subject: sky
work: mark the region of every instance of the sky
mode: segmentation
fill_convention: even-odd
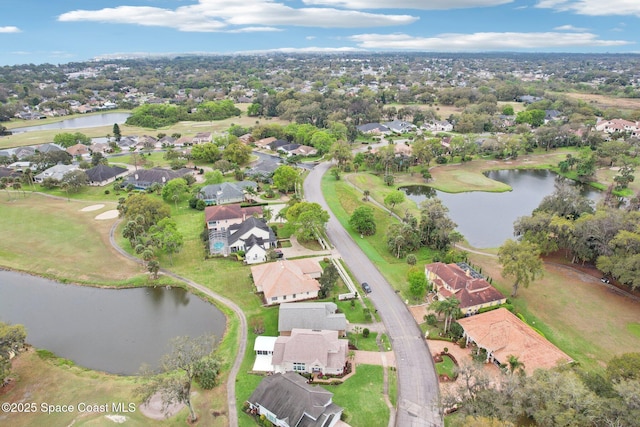
[[[501,52],[640,53],[640,0],[0,0],[0,65],[53,63],[57,64],[103,58],[164,54],[218,54],[276,52],[294,53],[299,52]]]

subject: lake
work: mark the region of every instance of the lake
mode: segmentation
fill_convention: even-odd
[[[126,119],[132,114],[128,113],[113,113],[106,113],[91,115],[76,117],[53,123],[23,127],[11,129],[11,132],[16,133],[44,130],[69,129],[92,128],[92,127],[111,126],[116,123],[121,124],[125,123]]]
[[[65,284],[34,276],[7,271],[0,271],[0,322],[22,324],[27,328],[27,342],[37,348],[48,350],[83,367],[115,374],[132,375],[137,374],[144,363],[156,368],[162,356],[170,352],[170,341],[173,337],[186,335],[194,337],[212,333],[218,341],[225,332],[226,319],[223,313],[215,306],[180,288],[153,288],[107,289]]]
[[[421,186],[414,186],[399,188],[407,193],[407,197],[413,200],[418,204],[427,198],[436,195],[449,210],[449,216],[458,225],[457,229],[473,247],[482,248],[500,247],[505,240],[513,237],[513,223],[518,217],[531,215],[532,211],[537,207],[545,196],[553,193],[556,174],[547,170],[499,170],[486,173],[489,178],[502,182],[511,186],[513,190],[509,192],[499,193],[477,192],[469,192],[452,194],[434,190],[429,187]],[[601,196],[598,191],[585,187],[581,193],[593,200],[597,200]]]

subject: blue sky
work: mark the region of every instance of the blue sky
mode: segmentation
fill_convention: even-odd
[[[176,53],[227,53],[280,51],[284,52],[395,51],[458,52],[515,51],[529,52],[640,53],[640,0],[48,0],[0,0],[0,65],[31,63],[64,63],[114,55]]]

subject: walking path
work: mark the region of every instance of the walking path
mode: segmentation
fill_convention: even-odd
[[[160,272],[175,279],[183,282],[189,287],[197,290],[223,304],[230,308],[235,313],[239,320],[238,343],[238,350],[227,381],[227,398],[229,427],[238,427],[237,407],[236,402],[235,386],[236,378],[246,351],[247,339],[247,320],[241,308],[231,300],[216,293],[202,285],[165,269],[161,269]],[[110,242],[114,249],[123,256],[139,264],[145,264],[142,260],[129,254],[118,245],[115,239],[115,231],[121,220],[114,222],[110,230],[109,236]]]

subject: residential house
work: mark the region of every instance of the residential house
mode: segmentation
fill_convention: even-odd
[[[320,373],[332,375],[343,375],[348,359],[348,340],[339,338],[338,331],[302,329],[293,329],[290,336],[279,336],[276,340],[273,353],[272,362],[275,373],[293,372],[308,373]]]
[[[103,154],[110,153],[114,150],[112,148],[108,143],[102,142],[96,142],[98,143],[93,143],[89,148],[90,152],[93,153],[99,153]]]
[[[546,124],[552,121],[560,120],[562,116],[561,112],[557,110],[545,110],[545,114],[544,123]]]
[[[279,147],[277,151],[282,152],[287,156],[297,155],[304,156],[313,155],[317,154],[317,150],[315,148],[308,146],[292,143]]]
[[[217,205],[233,203],[245,202],[246,200],[247,189],[257,189],[257,183],[253,181],[241,181],[239,182],[224,182],[220,184],[214,184],[203,187],[197,195],[198,198],[204,200],[207,205]]]
[[[271,263],[251,267],[253,280],[258,292],[263,293],[266,305],[278,304],[284,302],[292,302],[316,298],[320,289],[320,283],[316,280],[322,273],[322,269],[317,261],[308,258],[295,260],[283,260]]]
[[[535,96],[527,95],[520,95],[522,96],[517,96],[515,99],[516,102],[521,102],[527,104],[529,104],[543,100],[545,98]]]
[[[181,147],[188,146],[192,145],[192,137],[182,136],[175,141],[174,144],[175,147]]]
[[[81,143],[67,147],[66,151],[72,156],[75,157],[88,157],[90,153],[89,152],[89,147],[83,144],[79,144]]]
[[[487,353],[486,362],[493,362],[500,366],[508,366],[509,356],[515,356],[523,363],[525,372],[531,374],[537,369],[550,369],[562,364],[570,363],[572,359],[508,310],[504,308],[500,308],[459,320],[458,321],[464,331],[463,336],[466,340],[467,345],[473,342],[480,348],[485,349]]]
[[[277,239],[273,230],[269,227],[264,219],[251,216],[241,223],[232,225],[227,229],[228,233],[227,239],[229,251],[233,253],[241,251],[245,251],[245,262],[248,264],[262,263],[267,261],[267,250],[274,249],[277,245]]]
[[[212,134],[211,132],[198,132],[192,139],[192,144],[196,145],[197,144],[201,144],[208,143],[213,141]]]
[[[116,166],[111,167],[103,164],[98,164],[98,165],[85,171],[88,177],[89,181],[89,185],[96,186],[103,186],[108,184],[114,181],[119,178],[128,175],[128,169]]]
[[[150,169],[139,169],[128,176],[123,182],[123,186],[133,185],[135,189],[143,190],[156,183],[163,185],[170,180],[183,177],[188,174],[192,174],[194,170],[187,168],[183,168],[178,170],[174,170],[159,168],[154,168]]]
[[[276,141],[276,137],[266,137],[268,138],[263,138],[255,142],[255,145],[259,148],[265,149],[270,147],[271,144]]]
[[[0,166],[0,178],[11,177],[16,177],[20,176],[20,174],[12,169],[6,167]]]
[[[360,132],[364,134],[371,134],[375,135],[388,134],[391,130],[387,127],[379,123],[368,123],[360,125],[355,128]]]
[[[24,161],[17,161],[19,162],[15,162],[8,165],[8,168],[16,172],[22,172],[26,169],[33,169],[34,165],[32,162]]]
[[[209,231],[225,231],[232,225],[241,223],[250,217],[255,216],[262,216],[262,207],[260,206],[243,207],[238,203],[236,204],[209,206],[205,208],[205,223]]]
[[[37,151],[44,154],[49,153],[61,151],[65,150],[64,149],[64,148],[57,144],[53,143],[44,143],[46,144],[42,144],[37,147]]]
[[[117,143],[118,147],[125,151],[129,151],[136,148],[138,143],[137,141],[137,137],[125,136],[127,137],[122,137]]]
[[[276,140],[270,143],[268,147],[270,150],[275,151],[279,151],[281,147],[291,144],[288,140],[276,139]]]
[[[158,142],[158,139],[152,136],[146,135],[142,135],[144,136],[139,137],[137,146],[141,148],[143,148],[147,150],[152,150],[156,148],[161,148],[161,143]]]
[[[596,130],[607,133],[633,133],[639,130],[640,128],[637,122],[632,122],[627,120],[619,119],[614,119],[610,120],[598,120],[595,126]]]
[[[476,314],[480,308],[482,308],[500,305],[506,302],[506,298],[490,284],[486,280],[482,275],[478,273],[465,263],[449,264],[445,264],[441,262],[437,262],[425,265],[425,273],[428,280],[434,287],[437,292],[438,298],[444,299],[453,296],[460,302],[459,309],[466,315]]]
[[[256,388],[247,401],[253,414],[262,415],[273,424],[280,427],[333,427],[340,420],[343,409],[332,402],[333,394],[319,386],[312,386],[307,383],[307,379],[292,371],[291,373],[277,374],[265,377]]]
[[[242,135],[238,138],[242,143],[246,144],[250,144],[254,142],[255,140],[250,132],[246,134]]]
[[[23,146],[14,149],[13,153],[16,157],[16,158],[20,160],[31,156],[35,154],[35,148],[30,146]]]
[[[176,139],[168,135],[163,137],[158,141],[161,147],[170,147],[174,146]]]
[[[339,336],[343,337],[346,336],[346,331],[347,321],[344,313],[337,313],[337,305],[332,302],[300,302],[298,303],[283,303],[279,305],[278,327],[278,331],[281,336],[290,336],[293,329],[329,330],[337,331]]]
[[[74,171],[80,168],[76,165],[72,164],[70,165],[59,164],[47,169],[41,173],[34,176],[34,181],[38,183],[42,183],[45,179],[50,178],[60,181],[66,173]]]
[[[398,133],[406,133],[415,130],[416,126],[411,123],[405,121],[397,120],[392,121],[384,123],[384,126],[388,128],[391,132]]]
[[[422,124],[421,128],[428,131],[437,132],[441,131],[446,132],[453,131],[453,124],[445,120],[441,121],[434,121]]]

